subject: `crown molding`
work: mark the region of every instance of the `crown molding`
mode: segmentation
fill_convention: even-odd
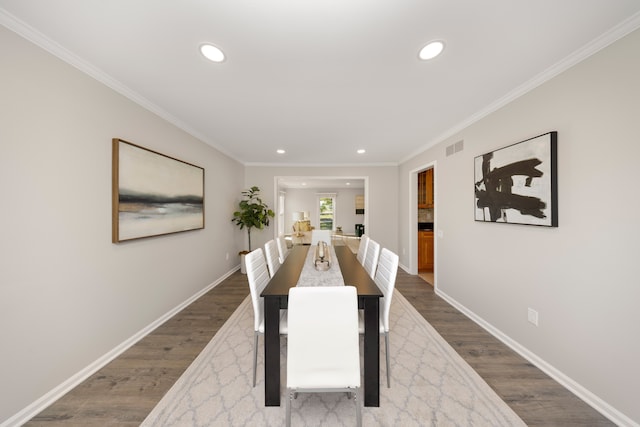
[[[436,137],[416,151],[400,160],[399,164],[405,163],[418,155],[458,133],[492,113],[503,107],[574,66],[627,35],[640,27],[640,12],[638,12],[572,53],[563,59],[523,84],[519,86],[463,121]]]
[[[31,42],[134,102],[230,158],[245,166],[292,167],[364,167],[397,166],[408,161],[494,112],[579,63],[640,27],[640,12],[635,14],[536,76],[438,136],[415,151],[396,162],[368,163],[333,163],[321,164],[299,163],[295,164],[283,163],[244,162],[209,138],[101,70],[78,56],[0,7],[0,24],[13,31]]]
[[[182,121],[112,77],[97,67],[79,57],[69,50],[11,14],[4,9],[0,7],[0,24],[70,65],[151,112],[197,139],[219,151],[239,163],[242,161],[207,137]]]
[[[338,167],[395,167],[399,166],[399,163],[393,162],[365,163],[282,163],[254,162],[245,162],[243,166],[250,167],[278,167],[289,168],[306,167],[315,168]]]

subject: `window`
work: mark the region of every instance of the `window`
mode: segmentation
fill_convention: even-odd
[[[320,230],[334,230],[336,206],[336,194],[318,194],[319,220],[319,226]]]

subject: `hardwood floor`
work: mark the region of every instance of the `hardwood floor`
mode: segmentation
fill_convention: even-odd
[[[247,276],[237,272],[175,316],[73,390],[32,419],[26,426],[56,425],[75,426],[108,425],[115,426],[136,426],[143,420],[209,341],[230,315],[248,294]],[[608,420],[482,329],[435,294],[432,287],[417,276],[412,276],[399,269],[396,287],[529,426],[613,426]]]
[[[418,276],[428,283],[433,287],[434,285],[434,275],[433,271],[428,272],[424,271],[418,271]]]
[[[490,334],[434,293],[432,286],[417,276],[410,275],[399,269],[396,283],[396,287],[437,331],[522,419],[529,426],[614,426],[615,424],[610,421]]]
[[[173,384],[201,351],[249,293],[247,277],[238,271],[169,320],[34,418],[25,425],[30,426],[50,425],[81,426],[109,425],[114,426],[138,426]]]

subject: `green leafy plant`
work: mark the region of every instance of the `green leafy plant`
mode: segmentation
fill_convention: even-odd
[[[274,217],[274,212],[263,202],[259,196],[260,190],[256,185],[242,192],[244,199],[239,202],[239,210],[233,213],[232,221],[242,229],[247,228],[249,247],[249,253],[251,250],[251,232],[252,228],[262,229],[269,225],[270,219]],[[242,251],[241,254],[246,252]]]

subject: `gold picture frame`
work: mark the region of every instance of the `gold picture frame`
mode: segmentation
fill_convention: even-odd
[[[112,242],[117,243],[125,241],[200,229],[204,229],[204,168],[176,159],[115,137],[112,141]]]

